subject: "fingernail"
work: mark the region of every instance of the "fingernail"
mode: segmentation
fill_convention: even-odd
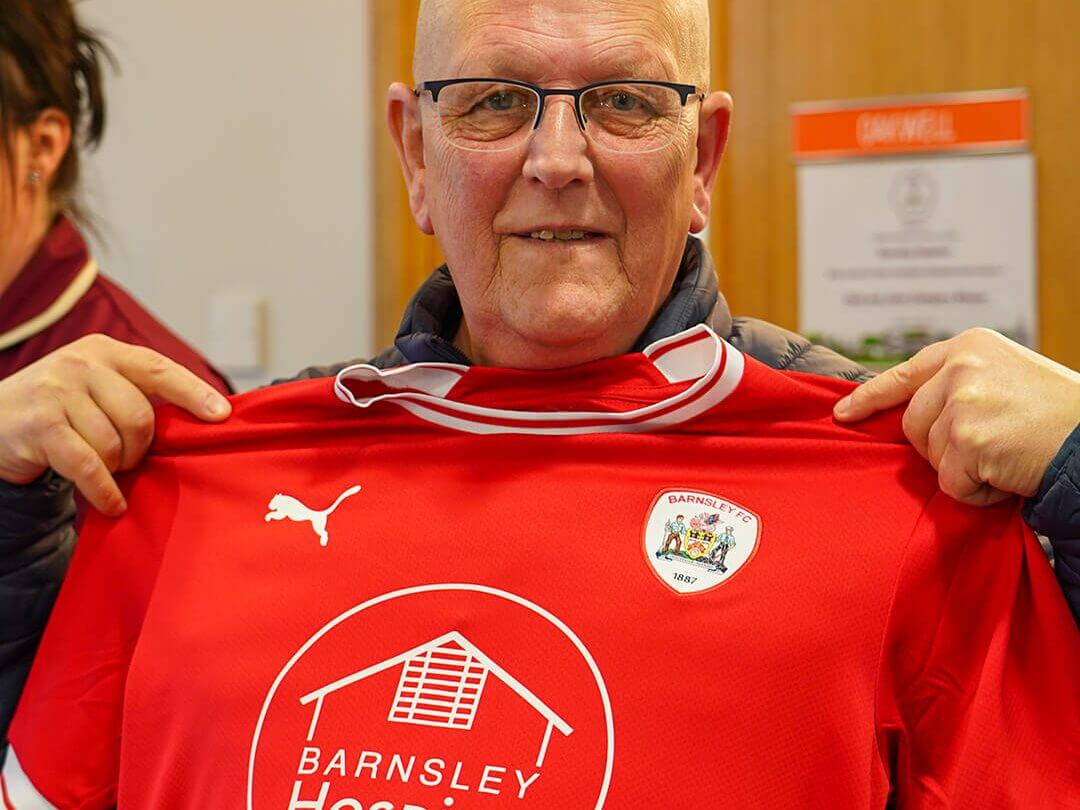
[[[838,402],[834,407],[834,413],[838,416],[845,416],[851,405],[851,397],[847,396]]]
[[[229,404],[223,397],[217,394],[212,394],[207,397],[206,404],[206,409],[208,414],[213,417],[220,417],[226,415],[229,409]]]

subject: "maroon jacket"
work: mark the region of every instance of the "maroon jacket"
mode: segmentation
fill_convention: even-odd
[[[10,375],[56,349],[86,335],[102,333],[123,342],[149,347],[183,365],[224,393],[232,393],[228,381],[193,349],[157,320],[118,285],[96,271],[85,242],[69,219],[60,217],[36,253],[0,297],[0,379]]]

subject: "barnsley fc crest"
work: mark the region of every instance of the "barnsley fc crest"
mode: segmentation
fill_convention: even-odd
[[[644,532],[645,557],[661,580],[678,593],[698,593],[712,588],[726,581],[748,562],[756,550],[760,534],[760,518],[747,509],[719,496],[704,492],[685,490],[665,490],[654,502],[646,520]]]

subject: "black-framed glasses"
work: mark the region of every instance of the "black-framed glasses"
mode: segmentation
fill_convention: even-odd
[[[686,107],[691,99],[703,100],[705,96],[693,85],[654,81],[614,81],[595,83],[574,89],[548,89],[526,82],[494,78],[460,78],[423,82],[413,92],[418,96],[427,91],[436,105],[442,130],[450,142],[459,148],[475,151],[503,151],[521,145],[540,125],[548,97],[563,95],[573,97],[577,124],[593,144],[612,151],[628,153],[652,152],[670,145],[683,125]]]

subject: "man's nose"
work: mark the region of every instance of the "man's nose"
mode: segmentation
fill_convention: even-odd
[[[537,180],[553,190],[559,190],[576,181],[587,183],[593,179],[593,167],[586,138],[578,124],[573,101],[570,97],[559,96],[547,99],[544,113],[539,126],[530,139],[527,157],[522,170],[526,178]]]

